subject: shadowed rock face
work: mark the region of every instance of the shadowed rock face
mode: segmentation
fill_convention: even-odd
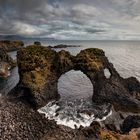
[[[128,116],[124,121],[121,127],[122,131],[123,132],[127,132],[131,131],[132,128],[140,128],[140,116]]]
[[[80,70],[89,77],[94,87],[93,102],[100,103],[108,102],[114,105],[114,109],[129,112],[133,112],[137,113],[140,112],[140,103],[139,99],[140,91],[140,84],[136,78],[132,78],[124,79],[120,76],[111,63],[110,63],[102,50],[94,48],[82,50],[77,56],[73,56],[68,52],[63,50],[58,53],[51,49],[36,45],[32,45],[20,50],[18,53],[18,63],[19,69],[20,81],[17,87],[24,86],[29,88],[32,92],[35,101],[38,107],[44,106],[47,102],[53,99],[58,99],[59,97],[57,90],[57,83],[60,76],[66,72],[73,69],[76,70]],[[107,69],[110,73],[110,77],[106,77],[104,70]]]
[[[0,97],[0,134],[2,139],[15,140],[25,139],[30,140],[34,139],[35,140],[67,140],[65,139],[74,140],[102,140],[106,139],[121,140],[139,140],[140,130],[138,129],[134,129],[128,134],[123,135],[117,131],[113,125],[108,126],[109,130],[100,128],[102,127],[96,122],[93,122],[90,127],[85,128],[81,128],[77,130],[73,130],[65,126],[58,125],[53,121],[49,121],[43,116],[36,111],[36,109],[45,105],[48,101],[60,98],[57,91],[57,82],[60,76],[64,73],[72,69],[76,70],[80,70],[87,75],[90,79],[94,87],[93,102],[100,103],[110,102],[115,108],[117,110],[132,112],[138,113],[140,109],[139,105],[140,105],[139,97],[140,89],[140,85],[136,78],[131,78],[125,79],[121,78],[113,66],[108,60],[105,55],[103,51],[99,49],[87,49],[82,51],[76,56],[72,56],[69,52],[65,51],[56,52],[48,48],[36,45],[26,47],[22,49],[18,52],[18,65],[19,69],[20,81],[16,87],[11,91],[7,97]],[[131,117],[124,120],[122,127],[123,132],[127,132],[134,128],[140,127],[138,122],[137,124],[137,119],[139,122],[139,117]],[[109,70],[110,74],[108,78],[104,72],[104,68]],[[136,122],[134,123],[136,124],[132,126],[130,121]],[[128,122],[130,125],[127,127]],[[117,132],[112,132],[112,130]]]

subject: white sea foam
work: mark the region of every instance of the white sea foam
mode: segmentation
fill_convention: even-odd
[[[93,89],[94,88],[90,80],[85,74],[80,71],[77,71],[71,70],[60,77],[58,81],[58,92],[61,96],[61,97],[60,101],[56,102],[51,102],[49,103],[45,106],[38,110],[40,113],[44,113],[46,117],[46,118],[55,120],[57,124],[59,124],[67,126],[72,128],[73,129],[81,127],[79,126],[88,127],[94,121],[101,121],[107,119],[105,118],[112,114],[110,112],[109,114],[109,109],[106,108],[106,105],[99,107],[99,106],[96,108],[92,101]]]
[[[46,106],[45,106],[39,109],[38,112],[41,113],[45,114],[46,118],[50,119],[51,120],[55,120],[57,124],[62,125],[68,126],[69,127],[73,129],[78,128],[81,126],[86,127],[90,126],[90,124],[94,121],[99,121],[97,122],[103,121],[112,114],[112,111],[110,111],[107,115],[102,117],[103,118],[95,118],[94,114],[89,115],[85,113],[77,113],[79,112],[75,110],[68,106],[66,106],[62,108],[58,105],[53,102],[48,103]]]

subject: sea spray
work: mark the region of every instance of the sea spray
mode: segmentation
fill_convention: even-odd
[[[112,114],[111,108],[110,110],[107,105],[106,107],[105,104],[103,110],[99,110],[92,108],[94,106],[89,106],[89,104],[85,104],[84,100],[79,100],[77,105],[76,103],[75,105],[76,101],[72,103],[73,102],[64,102],[66,103],[58,102],[59,101],[55,102],[56,101],[51,102],[50,102],[45,106],[39,109],[38,112],[41,113],[45,114],[45,117],[51,120],[55,120],[57,124],[64,125],[69,127],[73,129],[78,128],[81,126],[86,127],[90,126],[90,124],[94,121],[103,121]],[[100,116],[101,117],[96,117],[96,116]],[[105,107],[105,111],[104,109]],[[86,105],[88,106],[85,106]],[[87,111],[84,111],[85,110]]]
[[[59,124],[67,126],[72,128],[73,129],[81,127],[79,126],[88,127],[94,121],[102,121],[106,119],[106,117],[110,116],[111,114],[111,108],[109,104],[107,105],[101,105],[99,106],[93,103],[92,98],[93,94],[93,88],[94,88],[90,80],[83,72],[71,70],[60,77],[58,81],[58,93],[59,93],[61,97],[59,101],[56,101],[50,102],[45,106],[39,109],[38,111],[45,114],[46,118],[55,120],[57,124]]]

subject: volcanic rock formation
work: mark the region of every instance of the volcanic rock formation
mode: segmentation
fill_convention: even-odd
[[[82,140],[103,140],[107,139],[114,140],[133,140],[131,139],[138,140],[140,134],[139,125],[139,120],[140,106],[140,84],[136,78],[131,78],[125,79],[120,76],[113,66],[108,60],[103,50],[93,48],[89,49],[82,50],[77,56],[73,56],[68,52],[63,50],[59,52],[54,51],[49,48],[37,45],[32,45],[18,51],[17,59],[18,63],[20,80],[18,84],[14,89],[10,91],[7,97],[0,97],[0,130],[1,138],[10,140],[19,139],[27,139],[31,140],[32,139],[36,140],[40,139],[45,140],[66,140],[64,139],[75,140],[77,139]],[[116,112],[122,111],[137,114],[136,117],[125,118],[121,128],[123,133],[127,132],[127,134],[123,134],[117,130],[113,125],[109,125],[104,129],[101,128],[100,124],[93,122],[90,127],[85,128],[81,128],[74,130],[65,126],[58,125],[53,121],[49,121],[43,116],[37,112],[37,109],[47,104],[49,101],[61,98],[57,91],[57,83],[60,76],[66,72],[73,69],[76,70],[80,70],[89,77],[93,85],[94,89],[93,98],[92,97],[93,102],[100,104],[103,103],[110,103],[114,108]],[[126,126],[126,124],[133,120],[135,125]],[[109,70],[110,76],[106,76],[105,70]]]
[[[39,107],[44,106],[49,100],[59,98],[57,91],[57,82],[60,76],[65,73],[72,69],[76,70],[80,70],[89,77],[92,83],[94,88],[93,101],[97,103],[107,102],[113,104],[115,109],[118,110],[132,112],[136,113],[140,112],[140,99],[139,101],[140,93],[140,84],[137,79],[132,77],[127,79],[122,78],[115,69],[111,63],[110,63],[102,50],[93,48],[84,50],[80,52],[77,56],[73,56],[68,52],[63,50],[57,53],[56,51],[40,46],[32,45],[22,49],[17,53],[20,79],[19,85],[15,88],[22,86],[28,87],[31,91],[34,97],[35,101]],[[104,70],[107,69],[110,73],[110,78],[106,77]]]

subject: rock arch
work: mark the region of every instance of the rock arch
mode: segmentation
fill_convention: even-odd
[[[61,98],[61,100],[66,101],[66,100],[69,101],[79,100],[83,99],[86,100],[87,98],[87,101],[89,97],[91,98],[93,94],[93,87],[94,89],[93,85],[88,77],[82,72],[78,70],[79,71],[71,70],[67,72],[62,75],[61,76],[58,81],[58,93],[60,94]]]
[[[116,109],[134,112],[140,112],[140,101],[138,100],[139,96],[135,98],[133,97],[133,93],[140,93],[140,85],[138,81],[134,78],[130,78],[130,80],[124,79],[120,76],[113,66],[108,60],[103,50],[95,48],[86,49],[81,51],[80,53],[73,57],[69,52],[63,50],[59,52],[57,52],[49,48],[41,46],[36,45],[32,45],[18,51],[18,56],[17,54],[20,79],[20,81],[15,90],[13,89],[9,94],[16,96],[26,96],[24,95],[19,95],[18,88],[20,89],[20,86],[24,86],[29,88],[32,92],[35,101],[38,107],[44,106],[48,101],[60,98],[57,89],[57,82],[60,76],[65,73],[73,69],[82,71],[91,81],[94,87],[94,94],[92,100],[97,103],[108,102],[114,105]],[[104,69],[108,69],[111,75],[110,78],[106,78],[104,73]],[[137,83],[137,87],[131,87],[129,86],[134,83]],[[128,108],[128,104],[130,105]]]

